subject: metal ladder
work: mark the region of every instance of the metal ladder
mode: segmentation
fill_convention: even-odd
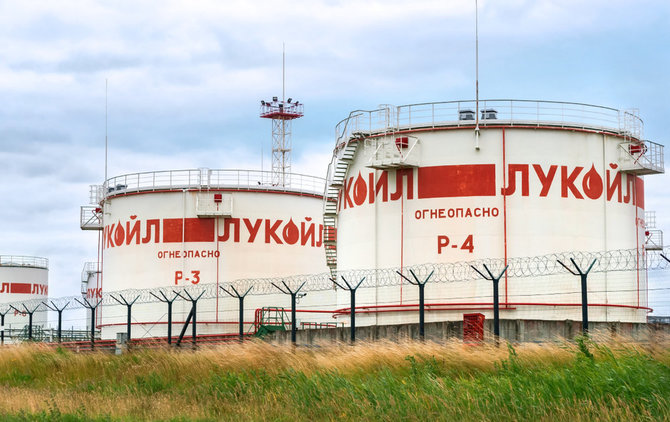
[[[326,257],[326,261],[332,276],[335,276],[337,265],[337,237],[336,233],[337,221],[338,196],[340,191],[343,187],[351,164],[355,156],[356,151],[361,142],[359,138],[351,138],[345,147],[335,154],[329,166],[327,180],[324,197],[324,212],[323,216],[324,228],[324,246]]]

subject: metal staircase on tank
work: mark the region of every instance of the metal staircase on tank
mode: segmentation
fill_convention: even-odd
[[[334,154],[333,158],[328,168],[327,181],[324,196],[324,213],[323,217],[324,225],[324,246],[326,257],[327,265],[331,271],[331,275],[335,276],[337,265],[337,218],[338,196],[340,191],[343,187],[351,164],[354,159],[356,151],[363,138],[361,134],[357,134],[357,136],[352,136],[344,147]]]
[[[642,121],[638,116],[637,110],[630,110],[622,113],[622,122],[620,126],[624,141],[619,144],[619,165],[620,171],[637,175],[659,174],[664,172],[664,154],[663,145],[647,140],[643,140],[643,126]]]
[[[389,170],[412,167],[417,167],[420,153],[419,150],[419,139],[415,136],[401,132],[399,111],[398,107],[388,104],[383,104],[374,114],[377,120],[376,125],[380,130],[372,137],[367,138],[364,142],[365,154],[367,161],[366,167],[381,170]]]
[[[663,234],[662,230],[656,228],[656,215],[655,211],[650,211],[646,210],[644,215],[645,225],[645,250],[663,250]]]
[[[619,144],[619,165],[622,172],[638,175],[660,174],[664,172],[664,168],[663,145],[658,144],[648,140],[630,140]]]
[[[89,198],[89,205],[83,206],[80,207],[80,228],[83,230],[103,230],[103,212],[101,204],[103,196],[103,186],[99,185],[90,185]]]
[[[419,167],[419,138],[409,135],[402,135],[398,136],[394,133],[388,133],[383,136],[377,137],[366,141],[366,156],[369,156],[367,167],[381,170],[405,168],[415,167]]]

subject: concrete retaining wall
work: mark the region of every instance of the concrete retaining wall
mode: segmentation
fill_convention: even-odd
[[[501,340],[515,342],[537,342],[558,341],[573,338],[581,333],[581,321],[505,320],[500,320]],[[644,342],[653,341],[655,336],[670,333],[670,324],[653,324],[609,322],[592,322],[589,327],[592,336],[607,337],[621,336]],[[399,325],[384,325],[357,327],[356,332],[356,339],[362,341],[390,340],[394,341],[419,338],[419,324],[401,324]],[[297,344],[318,344],[332,342],[348,342],[350,338],[350,327],[340,327],[336,328],[297,330]],[[463,321],[446,321],[425,323],[425,339],[435,341],[443,341],[463,338]],[[281,331],[273,333],[267,340],[279,343],[290,343],[290,331]],[[487,320],[484,325],[485,330],[484,341],[492,341],[493,320]]]

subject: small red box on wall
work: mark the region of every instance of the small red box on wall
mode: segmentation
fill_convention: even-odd
[[[222,201],[222,194],[218,193],[216,194],[214,194],[214,202],[217,203],[221,203]]]
[[[463,342],[479,342],[483,341],[484,337],[484,324],[485,316],[480,313],[474,313],[470,314],[463,314]]]

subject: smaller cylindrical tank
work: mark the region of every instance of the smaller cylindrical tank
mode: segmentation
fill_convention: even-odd
[[[18,337],[23,330],[27,330],[29,319],[29,313],[34,311],[31,306],[27,309],[23,306],[22,302],[33,299],[46,299],[48,295],[48,259],[39,257],[25,256],[0,255],[0,313],[4,314],[4,324],[2,328],[5,333],[5,337]],[[33,327],[43,327],[47,321],[47,312],[35,311],[32,322]]]
[[[102,298],[102,294],[100,285],[101,277],[100,264],[97,262],[92,261],[84,263],[81,276],[81,292],[82,298],[91,302],[95,303]],[[86,330],[89,331],[91,323],[91,310],[86,308]]]

